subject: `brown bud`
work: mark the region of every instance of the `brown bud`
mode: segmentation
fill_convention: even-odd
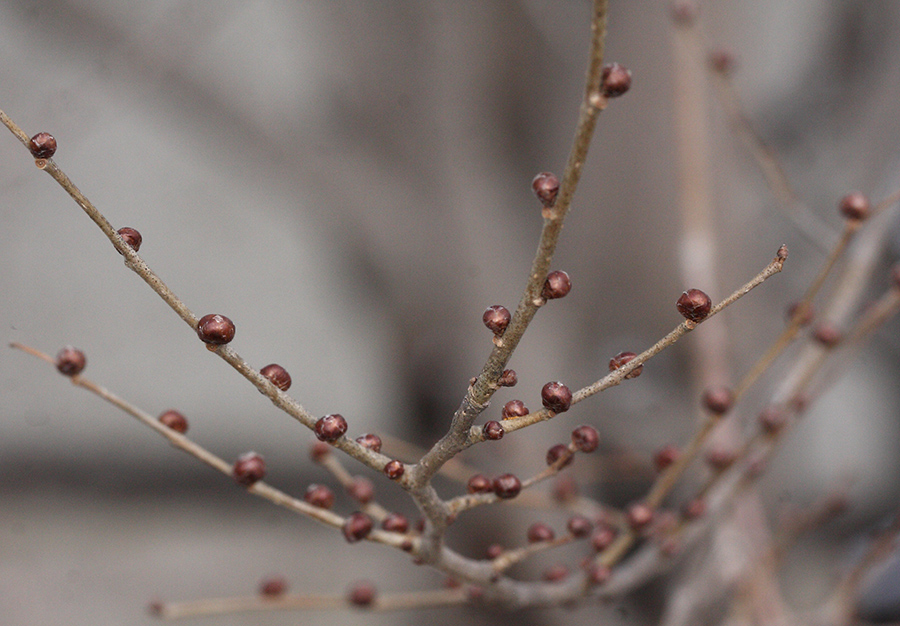
[[[356,438],[356,442],[358,443],[363,447],[378,453],[382,447],[382,441],[380,437],[374,434],[368,433]]]
[[[118,229],[117,233],[122,237],[126,244],[136,252],[139,250],[142,242],[142,236],[136,229],[128,227],[125,227]]]
[[[483,315],[483,322],[486,327],[493,332],[495,336],[502,336],[506,329],[511,319],[511,315],[507,308],[500,305],[494,305],[487,308]]]
[[[541,172],[532,180],[532,190],[541,202],[543,206],[548,208],[553,206],[557,197],[560,185],[559,179],[553,174],[549,172]]]
[[[382,520],[381,526],[383,530],[403,534],[407,532],[409,528],[409,523],[406,517],[398,513],[391,513]]]
[[[653,460],[657,471],[662,472],[676,461],[677,461],[680,456],[680,451],[678,447],[670,444],[665,446],[656,452]]]
[[[566,411],[570,408],[572,400],[572,393],[566,385],[560,382],[556,381],[546,383],[543,387],[541,392],[542,402],[544,406],[555,413],[561,413]]]
[[[571,464],[574,459],[574,455],[565,444],[557,444],[548,449],[546,456],[546,461],[548,466],[553,465],[562,459],[564,459],[558,467],[561,469]]]
[[[347,517],[342,527],[342,532],[345,538],[348,542],[353,543],[361,540],[369,535],[373,527],[373,521],[369,516],[361,512],[355,512]]]
[[[617,370],[633,360],[637,356],[634,352],[621,352],[612,358],[609,363],[609,371]],[[628,373],[625,377],[625,379],[633,379],[637,377],[642,373],[644,365],[641,364]]]
[[[529,412],[527,408],[521,400],[509,400],[504,406],[501,415],[503,420],[515,417],[520,417],[528,414]]]
[[[58,371],[67,376],[76,376],[82,371],[86,365],[86,358],[83,352],[71,346],[67,346],[60,350],[57,355],[55,364]]]
[[[702,402],[706,409],[715,414],[720,415],[727,413],[732,407],[734,400],[734,396],[731,389],[723,386],[709,389],[704,392]]]
[[[626,520],[630,527],[635,530],[641,530],[650,524],[654,517],[653,509],[641,502],[630,505],[626,512]]]
[[[857,191],[844,196],[839,203],[839,209],[841,213],[846,219],[860,221],[864,220],[870,215],[870,204],[868,198],[862,193]]]
[[[226,344],[233,340],[235,333],[235,325],[230,319],[222,315],[216,314],[209,314],[202,317],[198,322],[197,329],[197,333],[202,342],[212,345],[221,345]]]
[[[517,375],[515,371],[511,369],[507,369],[502,372],[500,377],[498,380],[498,384],[503,387],[514,387],[517,383]]]
[[[491,493],[493,490],[493,483],[489,478],[481,474],[475,474],[468,480],[467,487],[468,494],[487,493]]]
[[[498,498],[505,499],[511,499],[516,497],[521,490],[521,482],[514,474],[504,474],[493,479],[493,489]]]
[[[591,535],[591,544],[596,551],[601,552],[611,545],[617,536],[617,532],[615,528],[605,524],[600,524]]]
[[[307,489],[304,495],[304,500],[313,506],[324,509],[331,509],[334,503],[335,496],[332,490],[326,486],[317,484],[310,484]]]
[[[625,94],[630,88],[632,80],[632,76],[630,70],[617,63],[612,63],[603,67],[601,75],[601,90],[604,96],[611,98],[618,97]]]
[[[593,525],[589,519],[581,515],[574,515],[567,521],[567,529],[572,536],[579,538],[588,536],[593,528]]]
[[[402,477],[405,472],[404,464],[398,460],[393,460],[384,465],[384,472],[391,480],[396,480]]]
[[[711,309],[712,304],[709,296],[699,289],[690,289],[682,293],[676,304],[678,311],[687,319],[694,322],[700,322],[708,316]]]
[[[159,416],[158,421],[172,430],[182,434],[186,433],[188,429],[188,423],[184,415],[175,410],[168,410]]]
[[[375,602],[377,595],[377,590],[373,583],[366,581],[355,582],[349,589],[347,596],[349,603],[357,607],[363,608],[371,606]]]
[[[576,449],[583,453],[590,453],[597,449],[599,445],[599,434],[596,429],[588,425],[582,425],[572,431],[572,442]]]
[[[489,440],[501,440],[505,433],[504,427],[499,422],[491,420],[485,423],[482,429],[484,437]]]
[[[565,271],[558,270],[548,273],[541,293],[542,297],[548,300],[561,298],[566,296],[571,289],[571,281],[569,276]]]
[[[277,364],[270,364],[260,369],[260,374],[266,378],[282,391],[286,391],[290,388],[292,381],[288,372],[281,366]]]
[[[266,473],[266,467],[262,456],[254,452],[248,452],[239,456],[232,469],[232,477],[240,484],[248,487],[263,479]]]
[[[54,137],[48,133],[41,132],[36,134],[29,140],[28,147],[33,156],[37,159],[48,159],[54,156],[57,147],[57,143]]]
[[[264,597],[268,598],[272,598],[280,596],[287,592],[288,586],[286,579],[281,576],[273,576],[262,580],[259,586],[259,594]]]
[[[527,538],[530,543],[544,542],[553,540],[555,536],[553,529],[545,523],[539,522],[535,522],[527,529]]]
[[[346,433],[348,426],[344,417],[339,414],[331,414],[323,417],[318,420],[315,425],[315,435],[320,441],[329,442],[334,442]]]

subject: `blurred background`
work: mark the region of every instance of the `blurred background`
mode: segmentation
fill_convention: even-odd
[[[110,0],[0,3],[0,107],[28,132],[50,131],[60,143],[55,160],[116,227],[133,226],[143,234],[142,256],[196,314],[224,313],[237,323],[236,350],[256,368],[277,361],[293,376],[292,394],[314,414],[341,412],[355,435],[375,431],[426,446],[438,438],[491,347],[480,317],[489,304],[516,306],[542,223],[529,183],[537,171],[563,171],[581,97],[590,9],[588,1],[457,2],[114,2]],[[73,388],[45,364],[4,347],[0,359],[0,610],[6,624],[143,624],[148,601],[252,593],[261,577],[280,571],[297,591],[337,592],[357,578],[375,579],[386,592],[435,587],[443,578],[411,567],[404,556],[369,545],[347,545],[336,533],[258,501],[96,398]],[[604,112],[554,266],[573,277],[572,294],[541,311],[511,364],[519,374],[519,387],[498,393],[493,412],[513,397],[539,407],[539,388],[550,379],[581,388],[602,376],[613,353],[646,349],[680,321],[673,304],[684,288],[700,287],[718,301],[760,270],[783,242],[791,248],[788,270],[715,320],[730,338],[728,379],[740,377],[782,326],[784,307],[799,296],[824,259],[821,248],[793,228],[714,103],[708,112],[718,237],[717,285],[683,285],[678,273],[679,226],[672,98],[672,29],[666,3],[612,3],[606,55],[634,72],[633,89]],[[23,342],[50,353],[72,343],[88,354],[87,376],[154,414],[175,407],[189,417],[192,437],[228,460],[250,449],[265,455],[273,484],[295,494],[330,477],[306,458],[310,435],[200,346],[193,333],[135,276],[62,189],[38,171],[12,134],[0,135],[0,314],[4,343]],[[886,0],[852,3],[725,0],[703,6],[701,20],[711,45],[725,44],[738,55],[736,84],[754,125],[781,157],[796,188],[824,225],[840,229],[835,203],[847,190],[861,189],[877,200],[899,186],[900,4]],[[896,507],[898,486],[897,325],[891,324],[789,438],[761,488],[772,506],[806,506],[847,476],[855,478],[849,514],[803,543],[787,566],[787,598],[800,608],[816,606],[853,550],[853,538]],[[545,449],[581,422],[599,427],[607,450],[645,459],[662,444],[684,442],[696,424],[688,339],[649,363],[640,379],[578,406],[569,415],[466,456],[489,473],[539,471]],[[451,543],[473,556],[494,540],[518,543],[533,514],[523,510],[506,534],[486,515],[451,535]],[[652,610],[621,606],[517,614],[516,622],[595,622],[599,610],[613,623],[652,620]],[[639,496],[649,474],[638,466],[621,475],[588,476],[590,465],[578,470],[614,503]],[[208,624],[357,623],[352,612],[227,617]],[[746,400],[745,416],[754,416],[771,394],[783,363]],[[382,484],[379,496],[411,517],[415,515],[393,486]],[[366,623],[419,623],[423,615],[366,616]],[[458,622],[459,609],[428,612],[439,623]],[[488,623],[499,617],[466,610],[467,622]],[[897,254],[891,246],[881,256],[885,268]],[[443,494],[463,488],[443,482]]]

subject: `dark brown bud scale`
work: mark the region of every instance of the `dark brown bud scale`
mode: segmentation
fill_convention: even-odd
[[[527,415],[529,412],[527,408],[522,401],[517,399],[508,401],[504,406],[501,413],[502,419],[506,420],[515,417],[519,417]]]
[[[304,500],[313,506],[327,510],[332,508],[335,499],[335,495],[331,489],[326,486],[318,484],[310,484],[307,489],[304,495]]]
[[[373,520],[367,515],[361,512],[355,512],[347,517],[342,527],[342,532],[346,540],[351,543],[359,541],[365,538],[370,534],[373,527]]]
[[[469,494],[490,493],[493,491],[493,483],[488,477],[482,474],[475,474],[467,481],[467,491]]]
[[[398,460],[392,460],[385,465],[384,470],[385,475],[394,480],[401,478],[405,472],[404,464]]]
[[[546,456],[547,466],[554,465],[562,459],[564,459],[558,467],[561,469],[571,464],[574,459],[574,455],[565,444],[557,444],[548,449]]]
[[[551,527],[545,523],[539,522],[535,522],[527,529],[527,538],[530,543],[535,543],[549,541],[553,540],[555,537],[555,533]]]
[[[514,387],[517,383],[517,375],[515,371],[511,369],[507,369],[502,372],[500,377],[498,380],[498,384],[503,387]]]
[[[542,289],[542,297],[548,300],[562,298],[570,292],[572,284],[569,276],[565,271],[557,270],[548,274]]]
[[[504,474],[493,479],[493,490],[497,497],[503,499],[511,499],[516,497],[521,491],[521,482],[514,474]]]
[[[590,453],[596,450],[599,445],[599,434],[596,429],[588,425],[582,425],[572,431],[572,442],[576,449],[583,453]]]
[[[841,213],[846,219],[860,221],[864,220],[870,215],[870,204],[868,198],[862,193],[857,191],[846,195],[841,200],[839,204],[839,209]]]
[[[282,366],[273,363],[266,366],[260,370],[260,374],[266,378],[282,391],[287,391],[290,387],[292,383],[290,375]]]
[[[548,208],[553,206],[556,200],[560,186],[560,182],[555,174],[548,172],[541,172],[535,176],[532,182],[532,190],[541,202],[544,207]]]
[[[497,421],[492,420],[485,423],[482,429],[484,437],[489,440],[499,440],[503,438],[505,431],[502,425]]]
[[[177,411],[170,409],[159,416],[158,421],[172,430],[181,434],[187,433],[188,428],[188,422],[184,415]]]
[[[331,414],[322,417],[316,423],[314,428],[316,437],[321,441],[326,442],[334,442],[346,433],[348,426],[344,417],[339,414]]]
[[[222,315],[216,314],[208,314],[199,319],[196,331],[202,342],[212,345],[223,345],[232,341],[235,334],[235,325],[230,319]]]
[[[382,445],[382,441],[380,437],[374,434],[368,433],[356,438],[356,442],[358,443],[363,447],[377,453],[381,451]]]
[[[612,358],[609,363],[609,371],[614,371],[622,367],[633,360],[637,356],[634,352],[623,351]],[[625,379],[633,379],[639,376],[643,370],[643,363],[629,372],[625,377]]]
[[[566,411],[570,408],[572,400],[572,393],[566,385],[558,381],[546,383],[543,387],[541,392],[542,402],[544,406],[555,413],[561,413]]]
[[[683,293],[676,303],[679,313],[687,319],[694,322],[701,322],[709,315],[712,305],[711,301],[708,295],[699,289],[689,289]]]
[[[142,241],[142,236],[136,229],[128,227],[125,227],[118,229],[117,233],[121,236],[127,245],[132,248],[135,252],[139,251]]]
[[[601,75],[601,90],[604,96],[608,98],[614,98],[625,94],[630,88],[632,80],[631,71],[618,63],[612,63],[603,67]]]
[[[28,147],[32,155],[37,159],[48,159],[53,157],[57,148],[57,142],[51,134],[45,132],[41,132],[36,134],[29,140]]]
[[[58,352],[55,363],[57,370],[64,375],[69,376],[76,376],[86,367],[86,358],[83,352],[71,346],[66,346]]]
[[[510,311],[501,305],[492,305],[486,309],[483,315],[483,322],[486,327],[493,332],[495,336],[502,336],[506,329],[511,319]]]
[[[263,479],[266,473],[266,468],[265,463],[261,455],[251,451],[241,455],[234,464],[232,470],[232,477],[240,484],[248,487]]]

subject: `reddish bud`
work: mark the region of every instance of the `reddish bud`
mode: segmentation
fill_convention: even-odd
[[[517,383],[517,375],[515,371],[511,369],[507,369],[502,372],[500,377],[498,380],[498,384],[503,387],[514,387]]]
[[[796,316],[797,322],[800,326],[807,326],[814,318],[814,310],[811,304],[804,304],[800,302],[796,302],[788,307],[787,314],[789,320],[793,321]]]
[[[409,523],[406,517],[398,513],[391,513],[384,518],[381,524],[382,529],[386,531],[399,533],[403,534],[407,532],[409,527]]]
[[[541,202],[543,206],[548,208],[553,206],[557,197],[560,185],[559,179],[553,174],[549,172],[541,172],[532,180],[532,190]]]
[[[369,516],[361,512],[355,512],[347,517],[342,527],[342,532],[345,538],[348,542],[353,543],[361,540],[369,535],[373,527],[373,521]]]
[[[702,400],[704,407],[711,412],[715,414],[720,415],[727,413],[732,407],[734,400],[734,396],[731,389],[723,386],[709,389],[704,392]]]
[[[238,457],[233,466],[232,473],[233,478],[240,484],[248,487],[263,479],[266,473],[266,467],[262,456],[254,452],[248,452]]]
[[[701,517],[705,514],[706,508],[705,500],[699,497],[691,500],[684,506],[682,512],[685,518],[691,520],[697,519]]]
[[[618,63],[612,63],[603,67],[601,75],[601,90],[604,96],[608,98],[614,98],[625,94],[630,88],[632,80],[631,71]]]
[[[142,242],[142,236],[136,229],[128,227],[122,227],[117,232],[122,238],[128,246],[132,248],[136,252],[139,250]]]
[[[601,585],[607,582],[611,578],[612,572],[610,567],[597,563],[591,562],[586,569],[588,579],[592,585]]]
[[[827,321],[821,321],[816,327],[813,332],[814,339],[822,345],[828,348],[836,346],[842,340],[842,334],[838,327],[832,323]]]
[[[572,399],[572,394],[568,387],[561,382],[549,382],[543,386],[541,393],[542,401],[544,406],[555,413],[561,413],[567,411],[570,407]]]
[[[733,465],[737,458],[737,454],[735,450],[717,447],[708,451],[706,455],[706,461],[712,470],[719,472],[723,472]]]
[[[212,345],[221,345],[229,343],[234,338],[235,332],[235,325],[230,319],[222,315],[216,314],[208,314],[199,319],[196,331],[202,342]]]
[[[598,526],[591,536],[591,544],[596,551],[601,552],[611,545],[617,536],[617,531],[612,527],[605,524]]]
[[[270,364],[260,369],[260,374],[266,378],[282,391],[286,391],[290,388],[292,381],[288,372],[281,366],[277,364]]]
[[[863,221],[870,215],[870,204],[868,198],[860,192],[852,192],[842,198],[839,204],[839,209],[842,215],[849,220]]]
[[[184,415],[177,411],[173,410],[168,410],[159,416],[158,421],[172,430],[182,434],[186,433],[188,429],[188,423]]]
[[[402,477],[405,472],[404,464],[398,460],[393,460],[384,465],[384,472],[391,480],[396,480]]]
[[[331,449],[325,442],[317,441],[310,446],[310,457],[314,462],[319,463],[328,455],[331,453]]]
[[[55,364],[58,371],[64,375],[69,376],[76,376],[82,371],[86,365],[86,358],[83,352],[71,346],[66,346],[58,352]]]
[[[736,64],[734,55],[731,51],[724,48],[718,48],[710,52],[708,59],[711,68],[716,72],[725,76],[730,75],[734,71]]]
[[[565,580],[569,574],[568,568],[562,564],[556,564],[547,568],[543,573],[543,579],[548,582],[559,582]]]
[[[288,586],[286,579],[281,576],[272,576],[261,581],[259,587],[259,594],[264,597],[268,598],[272,598],[280,596],[287,592]]]
[[[530,543],[544,542],[553,540],[555,538],[555,534],[552,528],[547,524],[540,522],[535,522],[527,529],[527,538]]]
[[[48,133],[44,132],[40,132],[35,135],[29,140],[28,147],[33,156],[37,159],[49,159],[54,155],[57,148],[57,143],[54,137]]]
[[[491,560],[495,559],[499,557],[504,553],[504,549],[502,545],[498,544],[492,544],[487,547],[486,553],[486,558]]]
[[[577,498],[579,494],[578,484],[570,474],[564,474],[557,477],[553,484],[552,493],[553,497],[557,502],[564,503],[570,502]]]
[[[309,504],[318,508],[326,509],[331,509],[334,503],[335,496],[332,490],[326,486],[317,484],[310,484],[304,495],[304,500]]]
[[[521,400],[510,400],[503,407],[501,415],[504,420],[516,417],[520,417],[528,414],[529,412],[527,408]]]
[[[485,423],[482,429],[484,437],[489,440],[501,440],[505,433],[504,427],[499,422],[491,420]]]
[[[679,313],[687,319],[694,322],[700,322],[708,316],[711,309],[712,304],[708,295],[699,289],[690,289],[682,293],[676,304]]]
[[[521,482],[514,474],[504,474],[493,479],[493,489],[498,498],[505,499],[511,499],[516,497],[521,490]]]
[[[650,524],[654,517],[653,509],[642,503],[635,503],[630,505],[626,512],[626,520],[630,527],[635,530],[641,530]]]
[[[621,352],[612,358],[609,363],[609,371],[617,370],[633,360],[637,356],[634,352]],[[643,372],[643,364],[641,364],[628,373],[625,377],[625,379],[632,379],[637,377]]]
[[[567,521],[567,529],[572,536],[579,538],[588,536],[593,529],[593,525],[589,519],[581,515],[574,515]]]
[[[675,0],[671,6],[671,16],[676,25],[687,27],[693,25],[699,13],[699,8],[694,0]]]
[[[781,407],[777,405],[772,405],[765,408],[758,417],[759,423],[764,432],[770,435],[774,435],[780,432],[787,423],[788,416],[786,411]]]
[[[358,443],[363,447],[373,451],[374,452],[380,452],[382,445],[382,441],[379,436],[369,433],[356,438],[356,442]]]
[[[572,442],[576,449],[583,453],[590,453],[596,450],[599,445],[599,435],[596,429],[587,425],[582,425],[572,431]]]
[[[316,423],[314,428],[316,437],[321,441],[326,442],[334,442],[346,433],[348,426],[344,417],[339,414],[330,414],[319,419]]]
[[[483,315],[483,322],[486,327],[493,332],[495,336],[502,336],[506,329],[511,319],[510,311],[501,305],[494,305],[487,308]]]
[[[657,471],[661,472],[677,461],[680,456],[680,451],[678,447],[670,444],[662,448],[655,453],[653,460]]]
[[[561,469],[571,464],[574,459],[574,455],[565,444],[556,444],[549,449],[546,455],[546,461],[548,466],[553,465],[560,461],[560,460],[565,458],[557,468]]]
[[[362,581],[352,584],[348,591],[347,598],[349,603],[357,607],[363,608],[371,606],[375,602],[377,595],[377,590],[373,583],[366,581]]]
[[[545,282],[542,289],[542,297],[548,300],[562,298],[568,294],[572,286],[570,276],[564,271],[558,270],[549,273],[546,278]]]
[[[348,494],[353,498],[362,504],[366,504],[374,498],[375,491],[373,483],[368,479],[362,476],[355,476],[350,484],[346,488]]]
[[[489,493],[493,491],[493,483],[489,478],[481,474],[475,474],[468,480],[467,487],[468,494]]]

